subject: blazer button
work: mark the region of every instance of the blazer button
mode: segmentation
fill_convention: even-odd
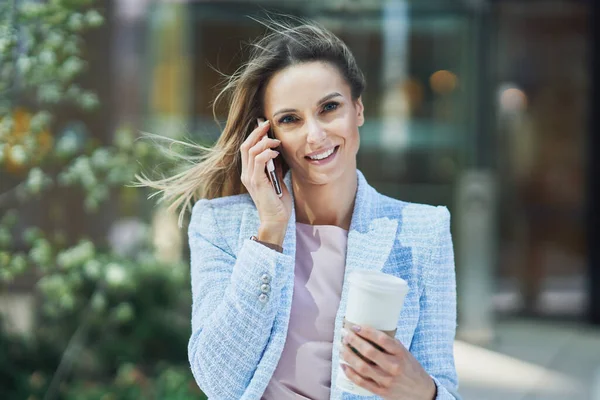
[[[268,293],[270,290],[270,285],[266,283],[265,283],[261,285],[261,291],[264,293]]]
[[[265,293],[261,293],[259,297],[259,301],[263,303],[266,303],[268,301],[268,297]]]
[[[261,282],[266,283],[270,283],[271,279],[271,277],[267,274],[266,273],[261,276]]]

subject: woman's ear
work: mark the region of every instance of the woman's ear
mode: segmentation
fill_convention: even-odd
[[[358,125],[360,127],[363,125],[365,120],[364,115],[364,106],[362,102],[362,98],[360,95],[359,97],[355,102],[355,106]]]

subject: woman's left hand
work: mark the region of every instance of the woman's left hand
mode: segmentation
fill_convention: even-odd
[[[347,377],[356,384],[387,400],[435,400],[437,389],[434,381],[407,349],[396,339],[389,336],[383,332],[367,326],[361,326],[358,332],[348,331],[343,339],[345,345],[341,347],[340,357],[350,365],[341,364]],[[368,363],[350,349],[348,345],[354,348],[365,358],[375,364]],[[381,347],[384,351],[378,349],[368,342],[370,341]]]

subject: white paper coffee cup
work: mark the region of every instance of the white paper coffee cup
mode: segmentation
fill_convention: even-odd
[[[346,312],[344,320],[344,327],[349,330],[352,325],[368,325],[395,338],[396,329],[405,298],[409,288],[406,281],[398,277],[378,271],[354,271],[348,275],[349,288]],[[339,365],[336,383],[337,387],[349,393],[365,396],[374,396],[371,392],[357,385],[346,377],[345,373]],[[339,363],[347,363],[341,359]]]

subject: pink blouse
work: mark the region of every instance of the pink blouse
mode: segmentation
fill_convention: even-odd
[[[290,319],[285,345],[279,362],[261,400],[309,399],[314,400],[324,400],[330,398],[331,376],[331,358],[335,319],[339,304],[344,274],[348,231],[334,225],[312,225],[296,223],[296,239],[295,277]]]

